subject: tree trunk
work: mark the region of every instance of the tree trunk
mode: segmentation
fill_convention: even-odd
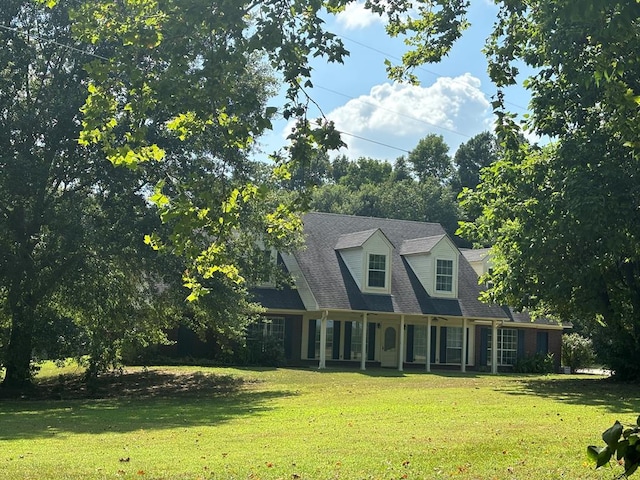
[[[12,324],[10,338],[7,348],[5,360],[4,364],[6,369],[2,387],[7,390],[22,390],[30,388],[32,384],[31,370],[30,367],[32,355],[32,345],[34,321],[33,309],[23,304],[14,304],[12,310]]]

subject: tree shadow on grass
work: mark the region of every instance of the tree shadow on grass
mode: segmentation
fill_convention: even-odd
[[[522,395],[535,395],[571,404],[595,406],[602,407],[613,413],[640,413],[640,384],[614,381],[610,378],[602,378],[586,376],[582,378],[570,377],[566,378],[550,377],[523,379],[518,382],[516,388],[507,387],[506,393],[517,396]]]
[[[225,423],[237,417],[263,415],[273,409],[272,399],[293,395],[287,391],[267,391],[256,389],[256,381],[247,381],[231,376],[196,373],[180,374],[158,371],[112,375],[99,379],[98,391],[90,392],[72,388],[78,379],[66,376],[58,401],[43,392],[56,391],[54,381],[48,390],[48,381],[39,386],[41,398],[28,400],[8,400],[0,402],[0,440],[24,439],[48,437],[61,438],[67,433],[103,434],[108,433],[121,433],[139,430],[155,430],[209,426]]]

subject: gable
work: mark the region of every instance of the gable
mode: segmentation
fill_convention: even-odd
[[[458,298],[459,270],[459,259],[460,255],[458,249],[446,235],[441,235],[408,240],[403,243],[400,253],[405,259],[423,287],[430,296],[442,298]]]
[[[362,292],[367,293],[389,294],[391,290],[391,261],[393,246],[379,228],[370,230],[341,235],[338,239],[335,249],[339,254],[356,284]]]

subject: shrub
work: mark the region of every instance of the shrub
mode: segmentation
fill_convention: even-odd
[[[514,372],[519,373],[532,373],[545,374],[554,372],[554,357],[552,353],[542,354],[544,353],[537,353],[533,355],[517,359],[514,365]]]
[[[569,366],[573,372],[578,369],[588,367],[594,364],[596,358],[591,340],[576,333],[562,335],[562,349],[561,358],[563,366]]]

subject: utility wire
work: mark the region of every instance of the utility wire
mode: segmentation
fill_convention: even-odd
[[[0,29],[21,35],[21,36],[34,38],[47,43],[53,44],[66,49],[108,62],[109,58],[70,45],[64,44],[53,39],[43,37],[30,32],[26,32],[21,29],[0,24]],[[428,122],[419,118],[389,109],[385,107],[364,101],[326,87],[315,85],[315,87],[337,95],[354,100],[378,109],[384,110],[397,115],[403,117],[467,138],[471,138],[470,136],[457,131]],[[341,131],[339,133],[364,141],[375,144],[406,153],[410,153],[408,150],[364,137],[347,132]],[[347,37],[341,36],[344,39],[360,45],[371,50],[381,54],[386,55],[383,51],[379,50]],[[398,57],[389,56],[396,59]]]
[[[317,85],[313,87],[344,97],[381,110],[387,111],[396,115],[407,118],[426,125],[458,135],[462,136],[466,138],[471,138],[471,136],[452,129],[447,128],[427,121],[411,115],[402,113],[386,107],[362,100],[323,86]]]
[[[11,32],[15,33],[24,37],[31,37],[44,42],[56,45],[69,50],[106,61],[109,61],[109,59],[100,55],[81,49],[77,48],[73,46],[64,44],[57,41],[53,39],[47,38],[28,32],[23,31],[17,28],[11,27],[4,25],[0,25],[0,29]]]
[[[341,34],[335,34],[336,36],[365,48],[382,55],[386,58],[392,59],[398,61],[403,61],[400,57],[395,56],[354,39],[348,37]],[[438,79],[445,76],[433,71],[428,69],[423,66],[418,66],[417,69],[433,75]],[[529,109],[513,102],[505,101],[505,103],[522,110],[526,111]],[[453,77],[453,80],[455,82],[463,83]],[[482,91],[487,95],[492,96],[487,92]]]

